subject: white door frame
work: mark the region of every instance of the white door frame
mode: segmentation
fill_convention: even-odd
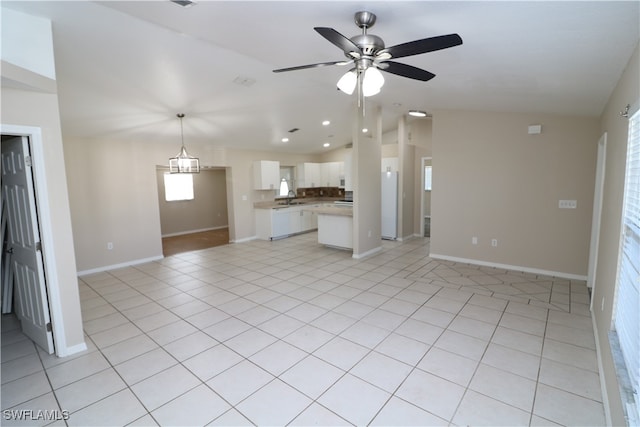
[[[597,152],[596,175],[595,179],[593,207],[589,257],[587,285],[591,289],[593,294],[598,256],[598,250],[600,231],[605,171],[606,159],[607,137],[607,133],[605,131],[598,142]]]
[[[420,210],[420,236],[424,238],[424,229],[425,225],[424,216],[425,218],[424,211],[424,186],[425,174],[424,172],[426,164],[425,165],[426,161],[432,161],[432,156],[421,157],[421,172],[420,195],[421,193],[420,200],[421,205]]]
[[[52,327],[56,355],[64,357],[67,347],[64,330],[63,312],[62,308],[60,290],[57,284],[53,278],[57,277],[57,267],[56,254],[51,243],[53,239],[51,231],[54,227],[51,218],[51,203],[47,190],[45,168],[45,151],[41,128],[28,126],[9,125],[1,124],[0,129],[0,135],[26,136],[29,138],[36,203],[38,210],[37,216],[41,227],[40,232],[42,243],[42,252],[44,256],[44,266]]]

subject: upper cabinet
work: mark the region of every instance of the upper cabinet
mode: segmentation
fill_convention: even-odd
[[[253,175],[254,183],[253,188],[256,190],[275,190],[279,188],[280,178],[280,165],[278,161],[272,161],[262,160],[253,162]]]
[[[326,187],[340,187],[340,181],[341,169],[344,170],[344,162],[329,162],[320,164],[321,186]]]
[[[327,187],[339,187],[340,185],[341,172],[344,168],[344,162],[311,163],[305,163],[297,164],[297,187],[300,188]]]
[[[321,180],[320,163],[302,163],[297,165],[297,188],[306,188],[321,187]]]

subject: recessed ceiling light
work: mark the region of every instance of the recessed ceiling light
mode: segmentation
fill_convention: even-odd
[[[409,113],[410,116],[417,117],[427,117],[427,113],[425,111],[417,110],[410,110]]]
[[[323,148],[324,146],[325,148],[330,146],[330,143],[327,142],[323,144]]]
[[[363,128],[362,131],[363,133],[367,133],[368,131],[368,129],[367,128]]]
[[[288,142],[289,142],[289,138],[284,137],[284,138],[281,139],[281,141],[285,143]]]
[[[328,126],[330,123],[330,121],[328,120],[324,120],[322,123],[323,126]]]

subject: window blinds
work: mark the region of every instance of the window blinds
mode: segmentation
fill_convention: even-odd
[[[614,324],[635,398],[637,402],[628,406],[628,415],[631,421],[635,417],[636,421],[640,420],[640,402],[638,401],[640,392],[640,248],[640,111],[636,111],[630,119],[625,181],[621,244],[617,280],[617,289],[616,310]]]

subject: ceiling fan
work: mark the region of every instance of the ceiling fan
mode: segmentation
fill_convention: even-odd
[[[356,13],[354,19],[357,26],[363,30],[361,34],[348,38],[332,28],[326,27],[314,27],[315,31],[342,50],[348,60],[327,62],[284,68],[272,70],[277,73],[312,68],[337,65],[341,66],[354,64],[353,68],[342,77],[338,83],[338,88],[349,94],[353,93],[357,83],[364,96],[370,96],[379,92],[384,80],[379,70],[393,74],[421,81],[427,81],[435,77],[434,73],[412,66],[390,60],[444,49],[463,44],[461,37],[457,34],[450,34],[422,39],[387,47],[381,38],[366,31],[376,23],[376,15],[370,12],[362,11]]]

